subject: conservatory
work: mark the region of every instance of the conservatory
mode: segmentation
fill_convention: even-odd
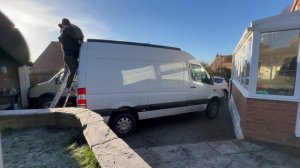
[[[233,66],[232,71],[231,94],[229,104],[234,123],[236,134],[238,138],[247,138],[261,140],[276,143],[300,146],[300,76],[299,53],[300,15],[300,11],[280,15],[254,21],[251,24],[245,31],[235,49],[233,53]]]

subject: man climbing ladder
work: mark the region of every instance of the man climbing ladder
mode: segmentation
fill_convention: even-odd
[[[71,85],[73,81],[78,65],[79,50],[84,38],[84,36],[81,30],[78,26],[71,24],[69,20],[63,17],[61,25],[60,23],[59,25],[61,34],[58,38],[61,44],[62,44],[62,48],[64,57],[65,65],[64,70],[65,68],[64,74],[62,78],[62,85],[59,89],[50,107],[52,108],[56,106],[64,90],[68,90],[68,93],[71,89]]]

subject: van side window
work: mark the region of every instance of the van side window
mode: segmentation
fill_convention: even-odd
[[[194,81],[198,82],[207,83],[207,81],[209,85],[209,80],[207,75],[204,69],[198,65],[192,64],[191,65],[191,76]]]

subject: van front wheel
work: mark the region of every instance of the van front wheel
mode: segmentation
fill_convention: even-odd
[[[217,118],[219,111],[220,106],[219,102],[215,101],[213,101],[209,103],[206,109],[206,112],[205,113],[208,119],[213,119]]]
[[[130,135],[131,134],[132,134],[136,127],[136,122],[137,122],[135,117],[130,113],[121,113],[116,115],[112,118],[112,122],[110,124],[111,129],[116,133],[118,137],[125,137]]]

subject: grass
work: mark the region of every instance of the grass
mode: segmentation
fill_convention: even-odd
[[[35,167],[55,168],[59,167],[74,168],[98,168],[99,166],[95,157],[92,151],[86,143],[82,134],[82,132],[76,129],[39,128],[35,129],[21,130],[7,129],[2,131],[2,138],[1,136],[3,161],[4,167],[16,167],[20,168]]]
[[[100,167],[96,158],[95,157],[93,152],[88,145],[85,144],[80,146],[75,142],[69,146],[69,150],[70,149],[73,156],[76,160],[80,163],[81,167],[88,168],[96,168]]]

